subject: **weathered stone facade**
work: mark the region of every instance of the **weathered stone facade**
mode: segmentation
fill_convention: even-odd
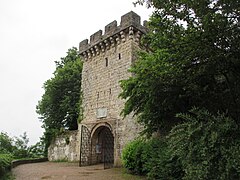
[[[105,27],[105,32],[103,35],[101,30],[90,36],[90,43],[87,39],[81,42],[79,46],[79,53],[83,60],[82,82],[83,104],[83,119],[79,127],[78,137],[76,138],[76,142],[80,142],[80,144],[75,146],[80,147],[76,153],[81,155],[75,157],[89,164],[93,164],[105,162],[106,158],[110,158],[116,167],[122,164],[120,159],[122,150],[125,144],[137,137],[141,127],[134,119],[132,116],[127,116],[124,120],[120,114],[124,106],[124,100],[119,98],[119,96],[121,89],[119,82],[120,80],[127,79],[132,75],[128,70],[130,68],[136,57],[136,53],[140,48],[140,41],[141,37],[146,31],[146,27],[141,24],[140,16],[131,11],[121,17],[121,22],[118,27],[116,20],[106,26]],[[84,126],[88,133],[82,130]],[[107,152],[111,155],[106,156]],[[49,151],[52,154],[56,154],[54,153]]]
[[[79,131],[77,130],[75,131],[67,131],[63,134],[55,138],[51,145],[49,146],[48,151],[48,157],[49,161],[79,161],[79,143],[80,145],[79,138]]]
[[[106,26],[105,27],[105,33],[103,36],[101,30],[97,32],[90,37],[90,44],[87,39],[81,42],[79,48],[80,54],[84,59],[82,79],[83,105],[84,118],[82,124],[87,126],[91,133],[91,138],[93,137],[96,130],[102,126],[107,126],[112,132],[114,139],[114,163],[117,167],[120,163],[121,151],[125,144],[137,136],[141,128],[130,115],[124,119],[120,114],[124,106],[125,101],[119,98],[121,88],[118,81],[129,78],[131,74],[128,70],[134,61],[137,50],[139,50],[139,45],[141,37],[147,29],[141,25],[140,16],[133,12],[129,12],[121,17],[121,22],[118,27],[116,20]],[[94,144],[94,139],[92,139],[92,144]]]

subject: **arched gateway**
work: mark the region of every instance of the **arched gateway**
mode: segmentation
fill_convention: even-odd
[[[103,163],[104,165],[104,169],[110,168],[113,167],[114,163],[114,137],[112,133],[110,125],[106,123],[107,124],[103,124],[95,125],[97,126],[92,129],[92,132],[89,131],[87,126],[82,125],[81,128],[81,132],[80,155],[80,166],[92,165],[97,164]]]

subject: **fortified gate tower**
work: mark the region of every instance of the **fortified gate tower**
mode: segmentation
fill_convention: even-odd
[[[114,165],[119,167],[120,163],[120,159],[122,150],[126,143],[134,139],[140,131],[141,127],[136,122],[131,115],[124,118],[119,115],[124,106],[124,101],[118,97],[121,91],[119,83],[120,80],[127,79],[132,75],[128,70],[136,58],[136,51],[140,49],[140,45],[139,45],[141,37],[146,31],[146,27],[141,24],[140,16],[131,11],[121,17],[121,22],[118,27],[116,20],[105,26],[105,30],[103,35],[102,29],[90,36],[90,43],[87,39],[80,42],[79,48],[79,52],[84,62],[83,65],[82,77],[83,109],[83,119],[79,126],[79,132],[81,136],[80,143],[80,166],[103,163],[106,169]]]

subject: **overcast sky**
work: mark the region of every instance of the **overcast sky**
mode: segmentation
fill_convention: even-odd
[[[126,13],[132,10],[142,17],[142,21],[148,19],[151,11],[144,7],[138,6],[135,8],[132,3],[133,0],[73,0],[0,0],[0,80],[1,84],[0,89],[0,132],[6,132],[11,136],[18,136],[26,132],[30,140],[30,144],[36,143],[42,135],[43,131],[41,127],[42,123],[40,122],[36,113],[36,106],[44,91],[42,87],[44,82],[52,77],[55,67],[54,61],[58,60],[66,55],[67,50],[73,46],[78,47],[79,42],[87,38],[92,34],[103,28],[106,25],[116,19],[120,24],[120,17]]]

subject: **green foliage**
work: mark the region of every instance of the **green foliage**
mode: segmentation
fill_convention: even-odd
[[[50,144],[52,139],[60,132],[60,129],[76,130],[78,127],[78,122],[81,117],[80,107],[81,99],[81,83],[82,67],[82,63],[78,55],[77,48],[73,47],[74,48],[69,49],[66,57],[60,59],[60,61],[56,61],[56,69],[54,73],[54,77],[48,80],[44,84],[44,88],[45,92],[42,97],[37,106],[37,112],[43,122],[43,127],[45,131],[43,139],[46,145],[45,151]]]
[[[171,126],[176,120],[175,116],[176,112],[182,111],[185,107],[178,94],[182,91],[177,82],[173,79],[178,70],[175,66],[172,66],[170,62],[168,62],[171,56],[167,51],[163,50],[158,50],[154,54],[150,54],[142,52],[138,55],[140,55],[138,60],[132,68],[131,72],[135,75],[127,80],[121,81],[121,86],[123,91],[120,95],[121,97],[126,99],[125,107],[122,114],[126,115],[133,112],[138,116],[138,120],[145,125],[146,129],[144,130],[151,135],[152,132],[161,131],[161,134],[170,130]]]
[[[53,162],[60,163],[64,162],[68,162],[69,164],[68,159],[63,158],[63,159],[54,160]]]
[[[185,0],[138,0],[136,4],[145,4],[155,9],[148,23],[149,31],[142,41],[146,48],[144,52],[140,52],[138,60],[130,70],[134,75],[128,79],[120,82],[123,92],[119,95],[126,100],[123,112],[125,116],[133,112],[138,116],[138,121],[144,124],[146,133],[151,136],[153,132],[160,132],[165,136],[175,124],[179,124],[172,129],[165,146],[164,143],[156,143],[150,141],[134,143],[128,147],[123,157],[126,167],[134,171],[148,173],[148,178],[154,179],[239,179],[240,165],[240,143],[239,139],[240,111],[240,36],[239,22],[240,18],[240,4],[239,0],[234,1],[230,0],[201,0],[197,1]],[[193,107],[199,107],[199,109],[206,109],[209,111],[193,109],[190,114],[185,114]],[[135,161],[136,153],[139,159]]]
[[[234,1],[230,0],[223,1],[219,0],[196,1],[184,0],[172,1],[174,0],[152,0],[144,1],[139,0],[140,4],[146,2],[155,9],[148,24],[149,30],[143,41],[147,46],[145,52],[140,53],[138,60],[131,71],[135,75],[129,79],[122,82],[123,93],[120,95],[127,100],[123,113],[126,115],[133,111],[139,117],[139,121],[145,124],[146,131],[150,134],[155,131],[168,131],[172,125],[179,122],[175,117],[175,113],[186,112],[194,106],[207,109],[213,113],[221,112],[225,113],[240,123],[240,63],[239,59],[240,55],[240,36],[239,23],[240,15],[239,11],[240,5],[239,0]]]
[[[124,166],[133,173],[146,175],[150,179],[214,179],[224,179],[229,180],[236,179],[240,179],[240,130],[238,124],[233,120],[225,116],[225,114],[212,115],[208,111],[195,108],[187,114],[178,114],[176,118],[182,118],[184,122],[174,127],[166,139],[162,138],[146,140],[139,139],[128,144],[123,151],[122,157]]]
[[[172,154],[170,153],[168,145],[165,139],[161,138],[159,139],[155,138],[148,141],[144,144],[144,149],[142,157],[143,161],[145,162],[143,167],[147,173],[148,178],[151,179],[172,179],[176,180],[178,179],[182,179],[184,173],[182,169],[182,165],[177,156],[172,156]]]
[[[21,134],[20,137],[15,137],[14,142],[14,149],[13,153],[14,157],[19,159],[29,157],[28,148],[28,144],[29,140],[25,131],[22,136]]]
[[[1,180],[15,180],[16,178],[15,177],[11,172],[10,170],[9,172],[5,173],[1,178]]]
[[[36,144],[29,147],[28,148],[28,156],[31,158],[40,158],[47,157],[45,153],[44,154],[45,149],[45,145],[43,141],[40,141],[36,143]]]
[[[41,141],[29,147],[28,144],[29,140],[25,131],[22,136],[21,134],[19,137],[15,137],[13,138],[11,137],[6,133],[1,132],[0,135],[0,179],[14,179],[10,172],[9,171],[11,167],[11,162],[14,160],[18,159],[22,159],[37,158],[44,157],[44,146],[43,141]]]
[[[28,144],[29,140],[25,131],[22,136],[21,134],[19,137],[15,137],[13,138],[11,137],[6,133],[1,132],[0,135],[0,154],[11,154],[11,156],[15,159],[32,158],[39,157],[44,157],[44,151],[43,147],[44,147],[43,141],[41,141],[32,146],[28,146]]]
[[[240,133],[238,125],[231,119],[222,114],[218,114],[217,116],[211,115],[208,111],[204,110],[193,109],[190,114],[178,114],[177,117],[184,119],[184,123],[176,126],[172,130],[168,137],[169,147],[173,156],[177,156],[183,165],[183,169],[185,173],[184,179],[240,179]]]
[[[1,132],[0,135],[0,154],[3,154],[12,152],[14,148],[12,144],[13,143],[13,139],[10,137],[9,137],[7,133]]]
[[[8,171],[9,171],[11,167],[11,163],[13,159],[13,156],[10,154],[1,154],[0,152],[0,178]]]
[[[136,140],[126,145],[127,146],[123,149],[122,154],[122,158],[125,169],[126,168],[132,172],[132,173],[137,174],[146,174],[143,169],[143,166],[144,162],[142,158],[141,158],[143,151],[144,146],[144,142],[140,140]]]
[[[135,174],[143,175],[147,175],[148,179],[181,179],[184,175],[181,164],[176,156],[171,156],[167,143],[164,139],[154,139],[156,138],[146,141],[140,139],[130,142],[124,149],[122,153],[122,158],[125,169],[126,168],[131,172]]]

